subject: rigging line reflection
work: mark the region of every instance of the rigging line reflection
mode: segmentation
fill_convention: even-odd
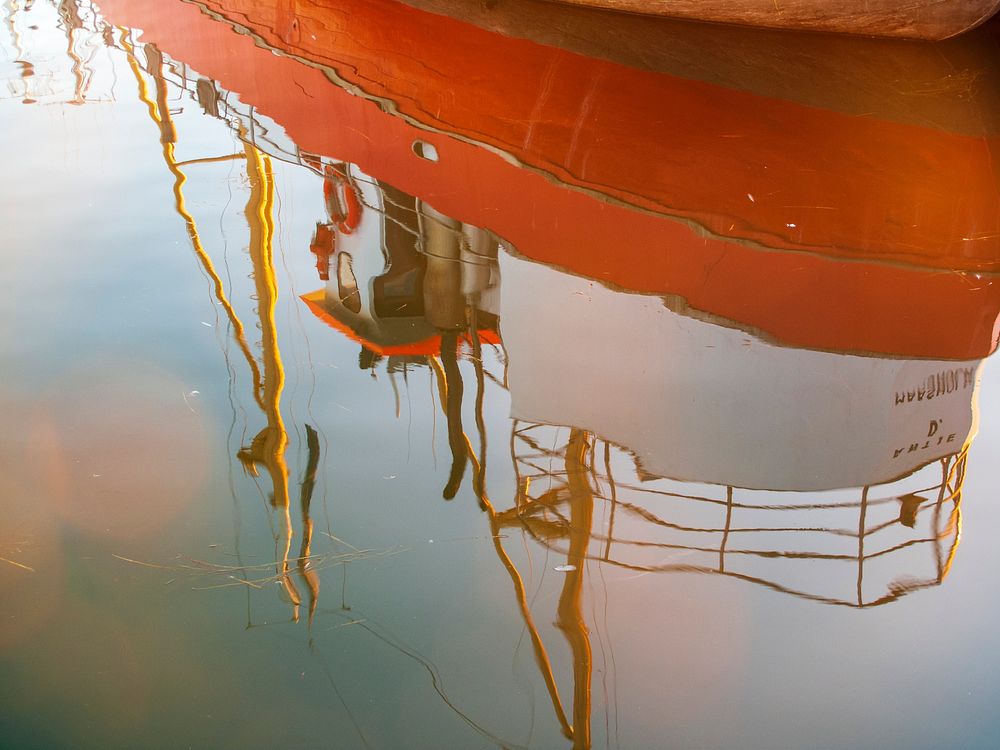
[[[188,179],[175,158],[173,145],[176,134],[168,110],[160,110],[148,94],[148,88],[138,63],[128,30],[118,26],[122,45],[138,86],[138,96],[146,106],[150,116],[160,130],[164,161],[175,179],[173,190],[176,210],[183,220],[197,258],[212,284],[214,295],[225,311],[233,329],[233,337],[244,356],[250,369],[254,382],[253,396],[261,409],[265,409],[262,378],[259,366],[247,343],[244,326],[226,295],[224,284],[202,243],[196,221],[187,208],[182,188]],[[154,59],[162,59],[158,52],[152,52]],[[153,45],[146,44],[144,48],[148,51]],[[166,85],[158,83],[158,88]]]
[[[589,436],[581,430],[575,429],[571,432],[566,455],[566,470],[569,483],[571,512],[569,548],[567,554],[567,571],[558,604],[558,626],[569,642],[573,656],[574,710],[574,750],[584,750],[590,747],[590,734],[592,655],[587,626],[582,610],[583,579],[592,525],[594,499],[588,476],[587,453],[592,447]]]
[[[311,515],[311,505],[320,459],[320,445],[317,431],[310,424],[305,424],[308,458],[300,486],[300,503],[303,528],[302,539],[297,564],[298,571],[309,592],[309,602],[308,623],[311,628],[319,597],[320,585],[319,575],[310,564],[313,529],[313,521]]]
[[[269,474],[272,488],[271,504],[282,512],[283,528],[276,542],[279,562],[276,571],[293,605],[293,619],[297,619],[301,597],[290,575],[289,557],[293,532],[290,514],[289,489],[289,472],[285,455],[288,443],[287,431],[281,414],[280,403],[285,377],[278,343],[275,315],[278,294],[273,255],[273,221],[274,187],[272,167],[268,156],[260,153],[249,141],[244,140],[251,191],[245,213],[250,229],[250,251],[256,295],[258,317],[260,322],[264,369],[264,408],[267,424],[237,455],[244,467],[255,476],[257,464],[263,464]]]
[[[472,295],[467,306],[472,352],[471,360],[476,374],[477,387],[474,406],[475,419],[480,435],[480,457],[476,456],[468,437],[464,435],[467,452],[474,469],[473,490],[489,519],[493,544],[501,563],[509,574],[514,585],[519,607],[535,651],[536,662],[540,669],[556,714],[565,735],[573,741],[574,750],[587,750],[590,746],[592,653],[587,627],[582,611],[583,571],[586,548],[589,543],[593,501],[588,479],[585,456],[592,447],[585,432],[575,431],[571,442],[580,450],[567,452],[567,473],[572,476],[573,511],[578,533],[571,535],[571,547],[567,559],[567,571],[559,600],[557,627],[563,632],[573,655],[573,711],[571,724],[565,713],[547,652],[532,618],[520,573],[503,547],[499,517],[486,491],[486,465],[487,437],[483,413],[485,385],[481,343],[478,335],[476,299]]]
[[[324,674],[338,701],[350,720],[351,724],[365,748],[371,747],[363,731],[354,714],[351,710],[339,688],[334,677],[314,639],[310,639],[309,646],[309,650],[314,656],[318,657],[316,660]]]
[[[585,457],[589,448],[593,457],[593,445],[585,432],[575,429],[571,442],[577,450],[568,450],[566,456],[566,470],[571,479],[572,524],[576,531],[571,533],[570,549],[567,555],[565,577],[557,608],[558,616],[556,625],[563,633],[571,648],[573,667],[573,705],[572,724],[568,725],[544,646],[534,624],[525,598],[520,610],[533,642],[537,639],[536,660],[546,679],[552,701],[564,730],[573,742],[574,750],[585,750],[591,747],[591,705],[592,651],[588,630],[582,609],[583,580],[586,551],[590,541],[593,500]],[[477,378],[477,390],[474,410],[480,431],[482,460],[477,474],[478,482],[477,493],[481,507],[489,514],[494,545],[502,562],[512,577],[520,581],[520,575],[503,548],[497,512],[486,496],[486,455],[487,441],[483,411],[485,385],[483,375],[484,370],[478,336],[474,333],[475,309],[473,305],[470,319],[473,323],[473,363]],[[523,583],[517,598],[520,606],[523,596]]]
[[[250,194],[245,212],[250,232],[249,246],[262,339],[263,372],[249,349],[241,321],[226,296],[222,282],[201,242],[195,220],[185,206],[183,186],[187,179],[174,155],[176,129],[167,106],[167,85],[163,73],[163,57],[153,45],[145,45],[150,72],[156,84],[156,102],[151,99],[126,30],[120,29],[123,45],[139,87],[139,95],[160,131],[165,161],[174,178],[175,207],[184,220],[197,255],[213,284],[216,297],[224,308],[233,326],[233,335],[250,366],[254,382],[253,394],[268,423],[236,456],[245,470],[257,477],[257,465],[264,465],[271,482],[270,503],[281,512],[282,528],[276,535],[276,574],[293,607],[293,619],[297,620],[301,597],[291,577],[291,542],[294,535],[290,514],[289,491],[289,473],[285,454],[289,440],[280,408],[284,379],[274,314],[278,294],[273,255],[273,235],[274,185],[270,158],[245,139],[245,130],[240,132],[250,185]],[[312,524],[308,509],[312,493],[307,474],[302,497],[304,533],[301,556],[295,564],[309,592],[309,622],[314,614],[319,591],[318,577],[308,561],[312,538]],[[318,440],[309,443],[311,463],[314,444],[318,447]]]
[[[482,362],[482,345],[478,330],[478,308],[476,295],[470,300],[469,309],[469,324],[468,329],[472,347],[472,358],[477,384],[474,408],[475,419],[480,440],[480,452],[481,460],[479,469],[474,478],[474,492],[480,498],[486,491],[487,435],[485,420],[483,414],[485,394],[485,369]]]
[[[443,492],[443,497],[449,500],[455,497],[462,482],[469,457],[468,439],[464,432],[461,415],[463,391],[463,383],[457,360],[458,335],[454,332],[446,332],[441,335],[441,354],[440,358],[446,386],[445,391],[445,414],[452,460],[449,476]]]
[[[522,576],[502,543],[502,520],[484,490],[480,492],[479,501],[488,518],[491,540],[496,554],[512,583],[518,608],[531,642],[535,660],[552,704],[554,713],[562,729],[564,736],[571,739],[575,736],[574,727],[570,722],[562,702],[550,658],[532,614],[528,601],[526,588]],[[472,458],[474,465],[479,464],[473,453]]]
[[[146,82],[139,67],[134,48],[130,40],[130,32],[118,26],[121,49],[125,52],[129,66],[137,82],[139,100],[144,103],[151,118],[160,130],[164,161],[175,179],[173,189],[175,210],[185,223],[190,241],[203,270],[212,285],[215,298],[225,311],[231,325],[232,335],[249,366],[254,385],[252,391],[254,399],[263,410],[263,400],[261,378],[259,367],[247,344],[243,324],[227,297],[223,283],[202,243],[196,221],[187,209],[183,189],[187,178],[174,154],[173,144],[165,139],[171,134],[175,135],[175,128],[163,126],[163,120],[172,118],[168,109],[159,110],[157,104],[149,97]],[[237,420],[232,391],[234,383],[235,373],[230,364],[228,349],[223,352],[230,375],[229,401],[233,409],[233,421],[227,439],[227,445]],[[237,530],[236,547],[242,581],[248,583],[247,573],[240,548],[239,535]],[[152,67],[157,88],[166,86],[161,67]],[[228,478],[235,509],[239,509],[231,469]],[[251,628],[250,589],[247,585],[247,628]],[[110,47],[117,47],[109,31],[104,42]],[[157,95],[157,101],[167,98]]]
[[[508,750],[528,750],[525,746],[505,740],[489,731],[458,706],[445,690],[443,677],[439,669],[432,661],[391,633],[389,628],[372,617],[358,612],[347,613],[343,610],[320,610],[320,616],[329,615],[348,618],[346,622],[334,627],[358,627],[399,653],[418,664],[429,676],[432,688],[448,709],[454,713],[466,724],[480,735],[501,748]]]
[[[84,28],[84,22],[80,10],[79,4],[73,0],[61,0],[56,7],[67,39],[66,55],[70,58],[72,64],[71,69],[75,81],[74,96],[68,103],[76,105],[81,105],[85,103],[85,96],[89,81],[93,76],[93,71],[88,65],[89,59],[86,63],[76,50],[76,35],[79,30]]]
[[[574,726],[570,722],[562,702],[551,661],[531,611],[527,598],[527,591],[521,575],[512,559],[503,546],[502,521],[485,491],[485,483],[476,488],[481,508],[486,512],[490,526],[490,536],[497,556],[511,580],[519,610],[531,642],[535,660],[545,684],[555,714],[564,734],[568,738],[575,738]],[[467,436],[463,434],[465,452],[473,466],[473,470],[478,474],[483,465],[475,453]]]
[[[582,580],[583,558],[578,544],[583,540],[584,552],[589,539],[593,500],[584,475],[582,488],[578,481],[574,483],[574,496],[580,503],[572,503],[572,509],[580,515],[577,521],[587,527],[583,536],[575,536],[567,557],[567,571],[559,600],[557,625],[570,645],[573,656],[573,702],[572,723],[566,716],[547,651],[530,612],[521,575],[503,546],[502,522],[486,492],[486,437],[483,413],[484,380],[480,349],[474,344],[473,364],[476,372],[478,385],[474,409],[477,423],[481,428],[481,457],[477,457],[467,435],[463,434],[466,450],[474,471],[473,491],[490,520],[491,535],[498,557],[512,579],[519,608],[535,650],[536,663],[540,669],[556,714],[565,735],[573,741],[574,750],[590,748],[590,704],[591,648],[585,621],[582,614]],[[580,469],[586,465],[577,455],[573,458],[567,452],[567,470],[579,479]],[[578,430],[583,453],[588,449],[587,435]],[[475,321],[474,313],[469,319]]]

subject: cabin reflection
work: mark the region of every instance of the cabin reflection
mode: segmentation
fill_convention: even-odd
[[[440,354],[442,346],[454,348],[452,332],[466,333],[469,324],[467,305],[474,305],[480,334],[496,342],[498,272],[496,267],[497,241],[489,232],[451,219],[420,200],[407,195],[344,164],[320,164],[318,157],[303,157],[324,175],[324,195],[328,209],[328,220],[317,224],[310,250],[317,256],[318,278],[328,282],[324,289],[303,297],[310,308],[332,326],[358,341],[366,350],[379,357]]]

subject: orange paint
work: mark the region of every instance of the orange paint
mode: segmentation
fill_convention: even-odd
[[[102,10],[113,20],[145,29],[142,38],[215,80],[282,125],[301,149],[357,164],[363,171],[421,199],[454,219],[494,231],[527,257],[633,291],[682,297],[690,305],[794,346],[921,357],[968,359],[987,356],[996,346],[1000,293],[996,279],[951,271],[998,270],[997,203],[987,140],[844,115],[658,75],[672,86],[669,101],[679,103],[673,117],[641,118],[632,110],[628,122],[654,130],[662,141],[674,129],[703,127],[716,114],[756,135],[722,153],[684,137],[672,143],[677,155],[661,164],[640,140],[621,153],[629,143],[592,111],[587,116],[598,125],[577,134],[591,144],[587,164],[609,164],[608,181],[685,161],[691,170],[636,183],[677,191],[702,205],[698,219],[723,216],[738,226],[768,233],[769,244],[794,246],[769,219],[761,221],[749,211],[775,212],[767,193],[782,189],[796,192],[796,203],[820,205],[836,190],[838,220],[811,222],[810,252],[777,252],[699,233],[680,221],[624,207],[557,184],[538,173],[517,167],[495,153],[450,136],[421,129],[330,83],[322,71],[264,49],[185,2],[104,0]],[[550,137],[518,131],[517,88],[500,78],[485,87],[471,58],[459,69],[449,55],[490,56],[491,45],[504,45],[511,71],[538,65],[538,55],[547,56],[553,75],[564,66],[578,66],[577,80],[598,69],[639,83],[652,74],[500,37],[391,2],[348,3],[357,13],[349,27],[353,35],[401,33],[393,45],[328,36],[323,43],[368,72],[365,87],[377,94],[388,79],[410,92],[393,91],[402,111],[420,101],[422,111],[452,111],[432,95],[436,85],[457,101],[452,106],[512,120],[504,139],[528,141],[519,153],[544,154]],[[766,174],[750,174],[764,152],[746,148],[746,143],[781,152],[789,129],[798,134],[798,156],[770,164]],[[479,88],[496,89],[511,99],[500,109],[489,107],[489,91],[460,104],[463,83],[440,72],[455,69]],[[419,29],[425,34],[420,77],[405,67],[402,53]],[[892,211],[919,199],[928,218],[914,229]],[[437,163],[419,159],[411,148],[416,139],[432,144],[440,155]],[[820,178],[795,177],[807,164],[828,166]],[[318,6],[333,32],[343,27],[333,9]],[[603,192],[619,197],[632,188],[609,182]],[[322,30],[300,17],[303,40]],[[528,120],[549,125],[555,116],[546,109]],[[740,207],[729,181],[735,179],[748,206]],[[613,143],[607,157],[597,146],[609,137]],[[880,262],[903,257],[918,266]],[[832,143],[842,144],[836,155],[821,150]],[[948,182],[960,165],[961,186]],[[363,11],[379,14],[365,22]],[[909,199],[897,189],[916,191]],[[845,257],[869,262],[844,263]]]
[[[422,123],[497,148],[564,181],[655,212],[690,218],[721,236],[752,240],[777,248],[817,250],[837,255],[865,255],[974,268],[996,268],[997,233],[1000,229],[1000,202],[987,141],[868,117],[857,117],[622,65],[495,34],[449,18],[417,10],[392,0],[351,0],[335,3],[298,2],[278,14],[275,0],[208,0],[205,6],[252,29],[271,45],[330,67],[369,94],[391,100],[402,113]],[[992,233],[992,240],[963,239]],[[288,42],[293,22],[296,42]]]
[[[438,356],[441,351],[441,335],[436,335],[407,344],[383,346],[364,338],[346,324],[328,313],[323,306],[325,295],[323,290],[300,296],[316,317],[351,340],[383,357],[396,356]],[[495,330],[480,329],[477,335],[483,344],[500,345],[500,337]],[[470,339],[466,334],[458,338],[463,343],[471,345]]]

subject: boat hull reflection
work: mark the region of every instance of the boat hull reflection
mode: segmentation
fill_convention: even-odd
[[[663,477],[757,489],[811,491],[884,483],[960,450],[972,436],[980,361],[911,360],[860,356],[778,346],[702,314],[681,315],[662,297],[615,292],[598,283],[501,253],[501,322],[510,363],[508,373],[513,417],[529,421],[583,427],[616,444],[631,447],[645,472]]]
[[[944,580],[959,543],[961,495],[968,447],[976,433],[980,360],[886,358],[789,347],[770,342],[708,312],[693,310],[670,297],[628,292],[524,258],[480,228],[463,224],[349,166],[370,216],[345,235],[333,227],[332,253],[319,264],[327,286],[302,297],[316,315],[361,346],[361,367],[394,371],[424,364],[436,374],[453,464],[443,496],[454,497],[471,463],[471,487],[495,529],[516,528],[566,555],[574,569],[590,558],[643,571],[721,573],[804,598],[853,607],[875,606]],[[509,439],[518,492],[508,509],[485,495],[484,346],[502,330],[505,373],[491,378],[509,390],[513,426]],[[418,269],[409,304],[388,304],[386,277]],[[833,565],[811,588],[796,582],[795,565]],[[470,398],[475,404],[480,454],[466,433],[462,413]],[[456,363],[464,347],[477,374],[473,398]],[[611,470],[624,456],[634,465],[630,475]],[[350,257],[351,284],[335,272]],[[434,256],[448,258],[447,270],[434,269]],[[572,542],[585,516],[587,535]]]
[[[959,261],[942,248],[920,247],[924,266],[889,263],[878,251],[846,261],[836,255],[772,249],[707,236],[672,218],[636,210],[542,178],[494,153],[382,112],[298,62],[275,56],[240,38],[242,69],[204,53],[203,43],[228,29],[198,13],[188,19],[199,34],[182,40],[168,33],[178,6],[170,5],[162,28],[153,13],[148,28],[246,87],[253,104],[227,98],[219,83],[186,70],[182,80],[208,114],[228,119],[244,139],[258,133],[262,147],[322,174],[326,214],[318,220],[311,247],[324,287],[303,297],[316,316],[360,344],[362,368],[428,365],[436,377],[453,462],[442,494],[454,498],[467,480],[496,529],[515,524],[543,543],[558,545],[567,535],[565,505],[607,501],[650,526],[628,540],[612,527],[591,529],[588,543],[574,542],[567,554],[577,560],[593,557],[644,570],[723,572],[809,598],[852,606],[879,604],[944,580],[957,547],[966,451],[975,434],[979,364],[996,346],[998,288],[992,275],[973,269],[994,264],[989,242],[976,247],[985,254]],[[915,579],[895,577],[874,597],[817,594],[750,571],[738,572],[726,559],[856,562],[860,574],[866,563],[931,544],[935,570]],[[510,441],[519,490],[510,508],[497,507],[486,494],[483,347],[499,342],[503,330],[506,373],[493,379],[509,388],[514,426]],[[546,450],[607,485],[581,499],[579,482],[561,485],[572,472],[540,472],[530,453],[569,428],[565,451]],[[668,496],[725,511],[725,521],[684,524],[665,518],[648,501]],[[678,550],[718,556],[718,565],[661,563],[611,554],[620,541],[628,550]],[[635,484],[621,483],[596,467],[597,443],[634,461]],[[476,371],[477,450],[465,432],[464,405],[470,396],[459,363],[466,351]],[[737,525],[733,519],[741,512],[806,513],[803,523]],[[652,538],[663,529],[719,536],[718,545]],[[273,122],[262,123],[257,95],[267,111],[317,150],[286,142]],[[313,98],[265,84],[281,72],[312,86]],[[316,107],[342,115],[337,126],[305,127],[302,115]],[[784,538],[783,544],[731,547],[728,542],[750,532]],[[740,500],[745,492],[790,494],[791,502]],[[822,517],[829,512],[854,514],[853,531]],[[794,540],[812,532],[824,539],[818,551]],[[872,535],[888,531],[898,539],[873,549]],[[829,552],[829,539],[845,541],[855,549]],[[547,429],[557,435],[540,443],[531,436]],[[261,78],[255,83],[245,73],[256,65]],[[870,526],[876,509],[886,516]],[[831,491],[841,499],[816,500]]]
[[[237,26],[259,36],[233,36],[231,26],[186,4],[108,3],[106,12],[145,29],[144,35],[279,122],[301,150],[353,164],[458,221],[491,231],[531,258],[638,292],[680,296],[695,308],[712,312],[789,345],[910,357],[977,359],[995,348],[1000,292],[995,276],[1000,223],[989,130],[959,132],[837,112],[586,58],[458,25],[453,30],[471,43],[446,48],[476,50],[477,59],[416,62],[394,52],[412,42],[427,54],[445,54],[441,25],[457,23],[392,3],[358,6],[373,15],[371,25],[324,5],[296,5],[280,23],[298,22],[297,43],[274,31],[277,18],[252,19],[267,7],[245,8]],[[506,77],[497,86],[498,106],[453,91],[455,77],[428,78],[427,70],[469,70],[487,59],[490,66],[468,80],[492,80],[502,59]],[[398,26],[424,41],[364,44],[356,35]],[[537,98],[547,72],[560,78],[559,96]],[[672,101],[684,116],[664,118],[663,101]],[[747,285],[769,289],[767,296],[739,294]],[[587,117],[566,102],[589,101]],[[408,81],[407,93],[378,87]],[[377,74],[383,64],[394,66],[391,80]],[[795,144],[789,144],[788,122],[795,122]]]

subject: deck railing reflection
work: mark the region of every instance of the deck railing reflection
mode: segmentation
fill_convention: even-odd
[[[961,536],[961,500],[969,446],[897,481],[858,488],[853,499],[815,499],[795,493],[777,493],[704,485],[670,482],[671,489],[659,489],[656,477],[647,477],[648,485],[617,481],[612,473],[611,446],[603,442],[603,459],[597,455],[601,441],[591,437],[586,467],[595,502],[607,506],[594,516],[606,518],[603,528],[591,531],[588,558],[639,571],[704,573],[729,576],[794,596],[833,605],[864,608],[887,604],[912,591],[939,585],[949,573]],[[520,528],[542,545],[565,552],[564,540],[574,530],[564,507],[572,493],[567,469],[560,467],[571,447],[569,441],[555,442],[567,430],[539,424],[519,423],[512,429],[511,454],[518,485],[513,507],[500,514],[502,526]],[[852,577],[853,595],[827,595],[780,582],[780,577],[753,572],[763,562],[779,562],[785,567],[819,562],[839,565],[838,575]],[[899,560],[903,567],[914,562],[912,553],[929,555],[932,573],[915,579],[903,571],[877,596],[864,595],[865,566]],[[650,554],[667,555],[669,560],[649,561]],[[918,478],[931,483],[911,490]],[[670,503],[672,515],[657,507]],[[697,563],[688,560],[693,554],[705,558]],[[629,522],[626,531],[621,531],[623,515]]]

